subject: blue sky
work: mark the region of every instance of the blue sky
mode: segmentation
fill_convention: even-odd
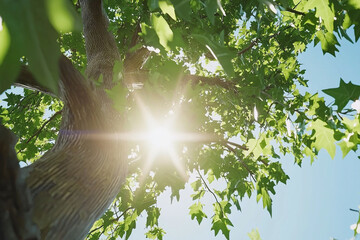
[[[253,229],[257,228],[263,240],[285,240],[289,239],[296,240],[329,239],[333,237],[340,240],[352,238],[353,232],[349,226],[356,222],[358,217],[357,213],[350,211],[349,208],[357,209],[360,204],[360,180],[359,176],[360,170],[360,161],[355,153],[351,152],[343,159],[340,148],[336,148],[336,157],[332,160],[325,150],[321,150],[318,158],[311,166],[309,158],[304,160],[301,168],[294,164],[291,155],[282,159],[284,168],[290,179],[286,185],[279,185],[276,189],[277,193],[273,198],[273,214],[272,218],[262,207],[262,203],[257,204],[255,198],[246,199],[241,203],[242,211],[238,212],[234,208],[230,218],[234,225],[230,234],[231,239],[249,239],[247,233]],[[353,44],[343,41],[336,58],[328,54],[323,55],[320,46],[310,47],[299,58],[306,72],[305,77],[310,80],[308,91],[312,93],[318,92],[329,104],[334,100],[319,91],[323,89],[338,87],[340,76],[346,82],[351,81],[355,84],[360,85],[360,42]],[[208,240],[225,238],[220,232],[216,238],[211,230],[211,204],[213,200],[210,194],[205,195],[208,206],[208,219],[204,220],[200,226],[196,221],[190,219],[188,207],[192,204],[190,196],[191,190],[188,184],[186,189],[181,192],[180,202],[170,203],[169,193],[165,193],[159,200],[158,206],[163,209],[158,223],[166,230],[165,240],[201,239]],[[144,231],[145,217],[138,222],[136,229],[130,239],[144,239]]]

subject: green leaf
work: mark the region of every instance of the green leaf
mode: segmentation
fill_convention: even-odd
[[[176,15],[185,20],[190,20],[190,15],[192,12],[191,8],[190,7],[190,0],[171,0],[172,3],[175,8],[176,14]]]
[[[263,206],[265,209],[265,206],[270,214],[271,216],[272,214],[272,201],[268,192],[269,191],[267,191],[263,188],[262,187],[261,191]]]
[[[13,82],[19,70],[19,61],[20,57],[24,56],[28,59],[30,72],[32,72],[39,83],[57,93],[58,87],[58,62],[60,54],[57,39],[58,35],[50,23],[46,13],[46,8],[44,0],[32,2],[25,0],[21,0],[14,2],[0,1],[0,13],[8,29],[10,36],[10,47],[0,67],[0,79],[6,79],[7,84],[1,85],[0,92],[9,84]]]
[[[355,100],[359,98],[360,94],[360,86],[352,84],[351,82],[347,83],[344,82],[343,79],[340,79],[340,84],[338,88],[336,88],[326,89],[322,91],[335,99],[335,103],[334,104],[338,106],[338,107],[337,111],[340,112],[347,104],[350,100]]]
[[[46,0],[46,2],[49,18],[51,23],[58,32],[62,32],[81,31],[82,29],[81,19],[79,15],[75,10],[73,6],[70,1],[66,0],[55,0],[57,1],[50,0]]]
[[[333,32],[334,28],[334,19],[335,15],[331,8],[330,7],[329,0],[312,0],[308,1],[304,8],[306,10],[304,11],[311,9],[316,8],[316,17],[321,18],[327,30],[331,33]]]
[[[207,48],[213,56],[213,57],[217,59],[223,68],[225,72],[229,77],[233,77],[235,76],[234,67],[232,63],[232,59],[235,58],[236,54],[230,50],[230,49],[225,46],[222,46],[215,42],[209,39],[207,36],[198,34],[192,34],[192,36]]]
[[[174,6],[172,4],[169,0],[160,0],[159,2],[159,6],[163,13],[168,14],[170,17],[176,21],[177,20],[176,17]]]
[[[228,225],[233,226],[233,225],[230,220],[224,217],[223,218],[219,218],[216,214],[213,219],[211,230],[215,230],[214,231],[216,237],[218,233],[221,229],[221,231],[226,238],[228,240],[230,239],[229,232],[230,234],[230,231],[228,227]]]
[[[218,8],[217,0],[207,0],[205,4],[205,8],[207,16],[212,24],[215,24],[215,14]]]
[[[203,205],[199,202],[197,203],[195,203],[189,207],[190,211],[189,212],[190,215],[192,220],[196,217],[196,219],[199,225],[202,222],[203,218],[207,218],[206,214],[202,211],[203,207]]]
[[[151,207],[145,211],[147,211],[147,214],[146,227],[152,227],[156,225],[158,225],[158,219],[160,215],[160,209],[156,207]]]
[[[105,91],[110,99],[112,99],[113,103],[113,107],[118,111],[122,113],[123,112],[126,110],[126,106],[127,102],[126,97],[128,93],[128,89],[127,88],[123,86],[121,82],[117,83],[112,89],[106,89]]]
[[[210,184],[214,181],[215,177],[212,171],[213,170],[209,170],[207,174],[207,177],[208,181]]]
[[[6,24],[2,22],[2,18],[0,16],[0,65],[1,65],[5,57],[7,52],[8,52],[10,44],[10,35],[8,30]]]
[[[258,229],[253,229],[249,234],[248,232],[248,237],[249,235],[250,240],[261,240],[261,239]]]
[[[192,187],[194,191],[198,191],[198,190],[202,185],[202,183],[200,179],[197,180],[192,183],[191,182],[191,187]]]
[[[360,134],[360,122],[359,118],[355,118],[351,120],[351,119],[344,117],[342,121],[343,123],[350,132],[356,132],[354,133]]]
[[[347,4],[353,8],[354,9],[360,9],[360,1],[356,0],[348,0],[347,3]]]
[[[150,11],[153,11],[159,8],[159,1],[157,0],[148,0],[148,1],[147,3]]]
[[[343,158],[352,150],[356,151],[357,150],[357,146],[360,142],[357,134],[351,133],[346,133],[345,138],[340,142],[337,144],[339,145],[341,149],[343,154]]]
[[[272,145],[270,144],[270,140],[272,139],[263,136],[262,134],[259,138],[260,139],[249,139],[247,143],[248,150],[244,151],[245,156],[247,156],[251,153],[253,154],[255,159],[256,159],[262,155],[266,156],[267,155],[271,155],[272,151]]]
[[[151,17],[152,24],[156,33],[159,38],[159,41],[160,43],[165,49],[169,51],[171,49],[169,45],[168,45],[173,39],[173,33],[165,19],[161,16],[157,16],[156,14],[153,14]]]
[[[323,51],[323,53],[329,53],[335,56],[335,52],[338,52],[338,50],[336,47],[336,45],[340,45],[339,44],[335,36],[332,32],[328,32],[324,33],[323,31],[319,31],[315,33],[317,34],[316,35],[321,42],[321,46]]]
[[[158,227],[154,227],[145,234],[146,236],[146,238],[153,239],[155,239],[162,240],[165,233],[166,233],[163,229]]]
[[[327,123],[319,119],[315,120],[317,121],[311,122],[311,124],[308,128],[308,130],[314,130],[315,132],[314,136],[315,140],[313,143],[313,145],[318,152],[322,148],[326,149],[331,157],[334,158],[336,149],[335,148],[335,143],[336,141],[334,137],[334,130],[328,127]]]

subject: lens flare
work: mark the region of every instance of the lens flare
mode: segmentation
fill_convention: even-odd
[[[174,146],[174,133],[170,128],[163,126],[152,126],[148,131],[146,139],[151,148],[156,152],[163,152],[167,151]]]

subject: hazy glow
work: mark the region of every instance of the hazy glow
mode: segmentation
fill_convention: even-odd
[[[162,152],[167,151],[171,148],[173,148],[174,142],[174,133],[170,128],[163,126],[152,126],[149,130],[146,135],[147,135],[146,139],[148,143],[151,147],[153,151],[158,152]]]

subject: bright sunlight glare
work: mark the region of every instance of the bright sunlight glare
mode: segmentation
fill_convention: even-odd
[[[174,146],[174,133],[170,128],[163,126],[152,126],[149,130],[147,134],[147,140],[149,145],[157,152],[162,152],[167,151]]]

